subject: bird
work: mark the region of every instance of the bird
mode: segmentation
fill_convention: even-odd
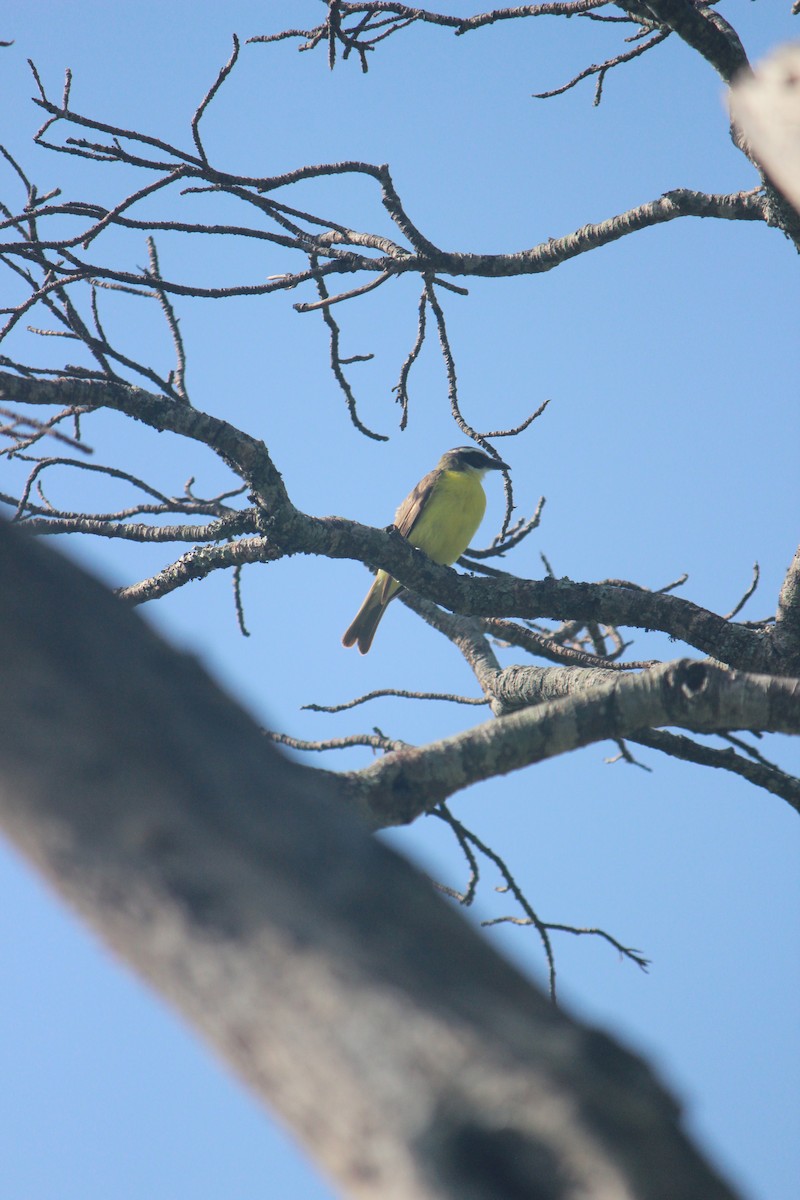
[[[472,446],[462,446],[446,451],[434,469],[424,476],[399,507],[393,521],[397,531],[414,546],[422,550],[437,564],[452,565],[467,548],[485,513],[486,497],[481,481],[489,470],[509,470],[508,464]],[[379,570],[358,613],[342,637],[344,647],[356,645],[362,656],[369,651],[378,625],[390,601],[404,588],[384,570]]]

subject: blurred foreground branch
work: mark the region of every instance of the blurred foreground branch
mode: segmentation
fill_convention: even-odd
[[[6,833],[114,949],[178,1009],[292,1130],[347,1196],[389,1199],[542,1197],[589,1200],[730,1200],[733,1194],[698,1156],[678,1127],[676,1109],[645,1067],[608,1038],[560,1015],[449,908],[414,870],[377,842],[338,800],[336,777],[287,762],[190,657],[170,650],[127,609],[73,565],[5,526],[0,531],[0,608],[7,679],[0,700],[0,817]]]

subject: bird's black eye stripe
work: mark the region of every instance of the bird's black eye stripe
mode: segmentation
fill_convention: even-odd
[[[470,466],[477,469],[482,469],[486,467],[487,461],[491,462],[489,456],[479,451],[471,451],[463,456],[463,460]]]

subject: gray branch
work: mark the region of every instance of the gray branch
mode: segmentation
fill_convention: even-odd
[[[563,696],[572,668],[526,668],[526,673],[550,676],[561,698],[533,705],[423,747],[404,749],[348,776],[353,798],[370,822],[378,827],[408,823],[468,785],[604,740],[625,738],[649,727],[677,726],[697,732],[743,730],[800,734],[800,680],[740,674],[706,662],[680,660],[660,665],[638,675],[618,676],[605,681],[586,671],[586,688]]]
[[[7,835],[114,950],[167,999],[295,1134],[346,1196],[388,1200],[501,1200],[544,1195],[557,1200],[733,1200],[733,1193],[693,1149],[679,1127],[677,1109],[645,1066],[604,1035],[577,1025],[552,1007],[450,909],[415,871],[376,841],[341,803],[336,777],[287,762],[188,655],[174,653],[96,582],[34,540],[3,526],[0,530],[0,612],[8,686],[0,690],[0,819]]]

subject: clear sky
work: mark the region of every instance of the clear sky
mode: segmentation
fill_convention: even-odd
[[[752,223],[680,220],[594,252],[543,276],[471,284],[469,298],[443,294],[466,416],[478,429],[514,425],[549,396],[548,412],[522,437],[497,443],[512,468],[521,513],[547,497],[542,526],[505,567],[538,578],[544,551],[557,574],[588,580],[623,577],[656,588],[688,572],[684,596],[723,613],[733,608],[760,562],[762,584],[744,616],[767,616],[798,539],[797,255],[778,232]],[[608,760],[616,750],[605,744],[474,789],[454,800],[452,810],[502,855],[544,919],[604,928],[653,960],[647,976],[596,940],[563,938],[555,944],[563,1005],[645,1053],[685,1105],[688,1124],[708,1154],[750,1198],[796,1200],[800,1175],[800,959],[797,819],[783,802],[733,778],[640,753],[651,772]],[[415,223],[437,243],[467,252],[523,249],[681,187],[723,192],[756,186],[755,172],[729,142],[720,80],[677,39],[608,76],[602,105],[592,108],[592,82],[546,103],[530,98],[620,48],[620,27],[579,20],[500,24],[462,39],[434,29],[411,29],[379,47],[366,76],[350,61],[328,72],[322,52],[298,54],[295,42],[250,46],[205,121],[206,146],[220,165],[256,176],[340,158],[388,162]],[[12,852],[0,847],[0,1076],[5,1081],[0,1147],[4,1191],[20,1200],[323,1198],[332,1192],[200,1042],[63,909]],[[391,389],[416,333],[416,285],[404,280],[339,310],[344,354],[376,354],[351,372],[364,422],[391,437],[379,445],[354,431],[328,367],[327,335],[319,314],[297,315],[290,305],[313,294],[179,305],[193,402],[265,439],[298,507],[386,526],[401,498],[446,448],[465,441],[450,419],[443,367],[431,341],[412,377],[410,427],[401,434]],[[339,644],[369,580],[359,564],[295,558],[246,571],[243,592],[251,638],[238,635],[228,575],[183,589],[145,614],[174,641],[192,650],[265,723],[300,737],[320,739],[373,729],[419,744],[472,723],[475,710],[388,699],[332,717],[300,711],[307,702],[336,703],[381,686],[478,694],[467,668],[450,646],[396,603],[366,659]],[[321,19],[322,5],[308,0],[255,3],[6,3],[0,12],[1,61],[0,137],[44,191],[58,184],[67,198],[117,200],[128,179],[34,149],[29,139],[40,122],[26,59],[33,58],[54,94],[71,66],[75,109],[188,145],[190,115],[230,52],[232,32],[243,38]],[[194,474],[198,492],[213,494],[229,481],[211,455],[105,416],[86,429],[98,460],[124,465],[173,494]],[[159,240],[162,269],[173,277],[226,285],[281,273],[293,264],[279,251]],[[357,228],[388,230],[373,186],[335,181],[285,197]],[[788,0],[721,3],[753,59],[796,34]],[[133,582],[168,562],[168,548],[70,542],[69,550],[114,584]],[[390,842],[453,886],[464,882],[467,867],[435,820],[390,835]],[[168,370],[172,350],[163,329],[139,303],[121,301],[105,311],[120,345]],[[540,982],[544,955],[530,930],[500,927],[486,935]],[[107,505],[94,485],[64,473],[47,481],[53,502]],[[512,911],[487,871],[470,920]],[[6,353],[52,360],[64,349],[22,333]],[[637,632],[631,654],[674,658],[683,648]],[[499,483],[489,479],[490,503],[479,544],[487,544],[501,516]],[[798,747],[775,737],[763,751],[800,773]],[[143,238],[115,242],[119,261],[145,262]],[[330,769],[366,764],[368,750],[323,760]],[[0,196],[21,203],[13,175],[3,172]]]

